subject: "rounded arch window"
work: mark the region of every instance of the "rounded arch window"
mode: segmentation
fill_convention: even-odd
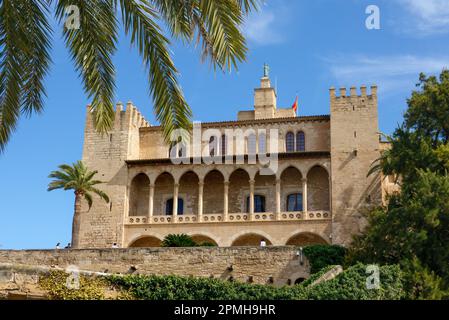
[[[295,150],[295,137],[293,132],[288,132],[286,135],[286,152],[294,152]]]
[[[304,152],[305,150],[305,135],[303,131],[299,131],[297,134],[296,139],[296,151],[299,152]]]

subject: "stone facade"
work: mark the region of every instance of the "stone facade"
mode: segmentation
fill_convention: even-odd
[[[342,88],[338,97],[334,89],[330,89],[330,115],[307,116],[297,117],[292,109],[277,108],[277,97],[268,77],[262,77],[260,87],[254,90],[254,110],[239,112],[237,121],[195,124],[189,140],[172,154],[178,157],[174,163],[169,157],[172,149],[164,140],[160,126],[151,126],[132,103],[117,105],[114,129],[107,135],[97,135],[92,124],[92,115],[89,107],[86,121],[83,160],[90,169],[99,171],[99,178],[106,183],[101,187],[111,198],[111,204],[96,200],[90,211],[82,214],[80,239],[82,248],[110,247],[114,242],[123,247],[138,247],[159,246],[165,235],[185,232],[201,242],[211,242],[221,246],[258,245],[263,239],[269,245],[281,246],[286,244],[301,246],[313,243],[348,244],[353,234],[360,232],[364,221],[361,214],[370,207],[381,203],[389,187],[379,175],[366,176],[370,166],[387,146],[379,140],[377,108],[377,88],[373,86],[369,95],[365,86],[358,95],[356,88],[351,88],[349,96]],[[275,156],[276,166],[267,176],[265,165],[259,161],[251,162],[254,153]],[[200,140],[194,138],[199,131]],[[231,129],[236,136],[230,136]]]
[[[293,247],[268,247],[264,248],[244,247],[236,247],[232,248],[164,248],[102,249],[66,250],[0,250],[0,293],[2,284],[14,282],[14,273],[31,275],[36,279],[38,269],[52,268],[65,270],[75,265],[79,271],[97,272],[113,274],[117,273],[124,274],[134,273],[139,274],[174,275],[212,278],[259,284],[271,284],[277,286],[292,284],[299,282],[308,277],[310,268],[307,260]]]

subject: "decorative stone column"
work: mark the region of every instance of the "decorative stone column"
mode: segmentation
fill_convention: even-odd
[[[308,199],[307,188],[307,180],[308,179],[304,178],[302,180],[302,186],[303,204],[303,209],[304,219],[308,219],[308,202],[307,197]]]
[[[199,185],[198,192],[198,222],[202,222],[203,218],[203,197],[204,181],[200,180],[198,184]]]
[[[154,213],[154,192],[155,186],[154,184],[150,184],[149,186],[150,190],[149,195],[149,207],[148,218],[148,222],[150,223],[152,222],[152,218]]]
[[[173,222],[176,223],[177,221],[178,202],[179,184],[179,183],[175,183],[174,185],[173,200],[173,209],[172,214]]]
[[[224,200],[223,217],[224,221],[228,221],[228,201],[229,185],[229,181],[225,181],[224,184]]]
[[[281,181],[280,179],[276,179],[276,189],[275,193],[276,205],[276,209],[275,216],[276,214],[276,219],[279,220],[281,219]]]
[[[249,210],[250,220],[253,220],[254,218],[254,194],[255,180],[251,179],[249,182],[250,184],[250,188],[249,205]]]

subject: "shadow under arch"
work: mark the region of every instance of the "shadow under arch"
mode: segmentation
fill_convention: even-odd
[[[329,244],[324,238],[317,234],[309,232],[302,232],[295,235],[294,235],[287,240],[286,245],[296,246],[301,247],[312,245],[322,244],[325,245]]]
[[[231,245],[232,247],[243,246],[260,246],[262,240],[265,241],[267,246],[271,246],[272,242],[264,236],[257,233],[247,233],[242,235],[241,235],[235,239],[234,240]]]
[[[217,240],[216,242],[213,238],[212,238],[206,235],[199,234],[195,234],[190,237],[199,245],[201,245],[205,243],[212,244],[216,246],[218,246]]]
[[[145,216],[148,214],[149,206],[148,208],[149,202],[149,190],[150,180],[147,175],[143,173],[139,173],[132,179],[130,188],[129,203],[129,216]]]
[[[158,238],[154,236],[143,236],[139,238],[130,243],[128,247],[131,248],[136,248],[155,247],[161,247],[161,245],[162,241]]]

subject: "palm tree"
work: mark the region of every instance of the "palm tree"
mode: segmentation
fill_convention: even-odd
[[[114,116],[113,104],[115,84],[115,68],[111,60],[117,48],[119,24],[120,18],[124,30],[142,58],[148,74],[148,80],[156,117],[164,129],[164,136],[167,142],[172,131],[178,128],[191,129],[191,111],[178,84],[177,72],[169,51],[170,37],[186,44],[200,44],[202,60],[209,60],[215,69],[230,70],[246,58],[247,48],[245,39],[240,29],[246,15],[252,10],[257,10],[259,0],[50,0],[0,0],[0,152],[2,152],[16,126],[21,114],[29,115],[43,110],[43,99],[45,95],[44,78],[49,71],[52,29],[49,20],[49,14],[54,11],[56,19],[64,24],[63,33],[65,41],[91,103],[94,115],[94,123],[98,132],[105,133],[112,127]],[[76,23],[69,24],[67,9]]]
[[[51,172],[49,178],[55,179],[49,184],[47,191],[51,191],[57,189],[74,190],[75,196],[74,214],[72,228],[72,248],[78,248],[79,244],[79,240],[80,224],[82,203],[83,197],[87,202],[89,209],[89,211],[93,203],[93,198],[91,193],[97,194],[100,198],[109,203],[109,197],[102,191],[96,188],[95,186],[104,182],[93,180],[94,176],[99,172],[95,171],[88,171],[87,167],[80,161],[75,162],[72,166],[65,164],[59,166],[60,170]]]

